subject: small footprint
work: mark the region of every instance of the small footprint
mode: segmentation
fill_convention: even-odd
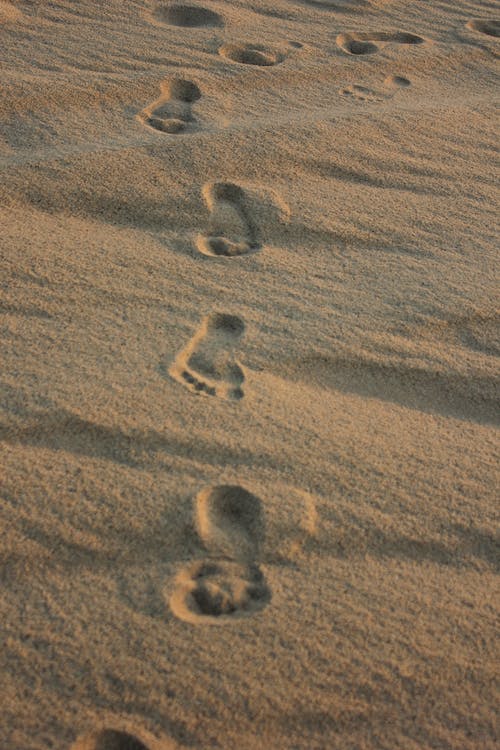
[[[179,27],[193,28],[202,27],[214,27],[223,26],[223,18],[216,12],[197,5],[189,5],[170,3],[168,4],[158,4],[152,16],[162,23]]]
[[[402,88],[406,88],[411,86],[411,81],[406,77],[393,74],[386,76],[384,83],[385,86],[396,90]]]
[[[226,624],[251,615],[263,609],[272,598],[263,574],[255,561],[264,535],[264,525],[261,501],[242,487],[236,486],[217,486],[201,491],[196,500],[197,525],[201,537],[210,555],[210,559],[196,561],[182,570],[176,578],[175,589],[170,598],[170,608],[179,619],[196,624]]]
[[[248,65],[261,66],[273,66],[281,62],[284,58],[282,55],[268,47],[256,44],[227,44],[222,45],[219,49],[219,54],[223,57],[237,63]]]
[[[245,328],[244,322],[237,316],[221,313],[211,313],[204,318],[198,331],[184,349],[179,354],[169,370],[171,376],[195,393],[231,399],[240,399],[244,396],[241,386],[244,380],[243,371],[234,359],[233,350],[243,335]]]
[[[344,88],[339,91],[340,95],[346,96],[359,101],[368,102],[381,102],[383,99],[370,89],[361,85],[354,84],[345,88]]]
[[[245,191],[238,185],[226,182],[217,182],[205,185],[203,195],[211,213],[207,233],[199,235],[196,242],[198,250],[205,255],[215,256],[236,257],[258,251],[261,247],[256,240],[256,231],[246,208]]]
[[[337,44],[345,53],[353,55],[366,55],[375,53],[379,51],[379,46],[374,42],[410,45],[420,44],[425,41],[422,37],[412,34],[404,32],[369,32],[365,33],[343,33],[338,35],[336,39]]]
[[[380,102],[392,98],[399,89],[409,87],[411,84],[410,80],[402,76],[392,74],[386,77],[384,82],[385,91],[378,92],[361,85],[355,84],[339,90],[340,94],[359,101],[371,103],[376,102]]]
[[[99,729],[95,731],[78,738],[75,743],[71,746],[71,750],[161,750],[174,750],[176,746],[173,741],[165,740],[160,744],[152,738],[147,745],[134,735],[117,729]]]
[[[500,37],[500,21],[494,20],[470,20],[466,25],[470,30],[477,31],[486,35],[494,37]]]
[[[192,114],[192,104],[201,97],[201,93],[196,83],[180,78],[170,78],[161,84],[162,96],[143,110],[137,117],[145,125],[157,131],[173,134],[185,131],[194,121]]]

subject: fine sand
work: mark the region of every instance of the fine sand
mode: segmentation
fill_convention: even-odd
[[[195,0],[173,4],[151,0],[20,0],[0,3],[1,83],[0,114],[0,616],[1,750],[492,750],[497,747],[495,627],[498,622],[498,548],[497,521],[500,323],[497,244],[499,4],[488,0]]]

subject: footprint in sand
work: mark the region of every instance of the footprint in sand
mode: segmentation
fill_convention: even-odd
[[[161,750],[168,750],[175,747],[173,743],[167,740],[160,744],[153,739],[146,744],[134,735],[122,730],[108,728],[104,728],[92,732],[79,738],[71,747],[71,750]]]
[[[163,3],[157,5],[153,13],[153,18],[162,23],[178,27],[192,28],[205,27],[219,27],[224,25],[222,17],[216,12],[198,5],[188,5],[172,3]]]
[[[257,44],[232,44],[228,43],[222,45],[219,49],[219,55],[234,62],[247,65],[260,66],[273,66],[283,61],[284,56],[269,47]]]
[[[246,206],[247,202],[245,191],[238,185],[227,182],[208,183],[203,189],[203,195],[210,211],[210,216],[207,233],[198,235],[196,243],[199,251],[205,255],[214,256],[235,257],[255,252],[261,248],[256,239],[256,231]]]
[[[339,90],[340,94],[354,100],[369,103],[381,102],[387,99],[392,98],[399,89],[409,87],[411,84],[410,80],[402,76],[394,75],[388,75],[384,81],[384,91],[378,92],[361,85],[354,84]]]
[[[192,113],[192,104],[201,97],[201,93],[197,85],[191,81],[179,78],[170,78],[161,83],[162,95],[154,102],[143,110],[137,117],[145,125],[159,132],[172,134],[182,132],[191,127],[194,120]]]
[[[342,95],[361,102],[379,102],[384,101],[382,97],[378,96],[376,92],[364,86],[356,84],[340,89],[339,92]]]
[[[423,43],[425,39],[416,35],[404,32],[368,32],[366,33],[342,33],[337,36],[336,41],[337,45],[346,53],[352,55],[367,55],[375,53],[379,51],[380,45],[391,44],[414,45]]]
[[[500,37],[500,21],[494,20],[471,20],[465,25],[470,29],[492,37]]]
[[[179,354],[169,369],[169,373],[172,377],[195,393],[220,397],[228,399],[241,399],[244,395],[241,386],[244,380],[243,371],[234,358],[233,351],[244,333],[245,327],[243,320],[236,316],[222,313],[211,313],[204,318],[198,331],[187,345]]]
[[[257,563],[260,547],[264,537],[264,520],[261,500],[240,486],[222,485],[201,490],[196,499],[196,519],[198,532],[209,554],[209,559],[195,561],[180,572],[176,579],[175,589],[170,598],[170,608],[179,619],[196,624],[227,624],[260,611],[267,605],[271,596],[263,574]]]

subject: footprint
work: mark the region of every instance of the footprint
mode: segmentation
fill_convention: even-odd
[[[372,54],[379,51],[379,46],[375,42],[386,44],[390,43],[395,44],[413,45],[423,43],[425,39],[416,35],[404,32],[369,32],[365,33],[343,33],[338,35],[336,39],[337,45],[345,52],[352,55],[363,55]]]
[[[245,191],[237,184],[222,182],[206,184],[203,190],[204,198],[211,213],[207,234],[199,235],[196,243],[199,251],[205,255],[216,256],[234,257],[248,254],[259,250],[261,246],[257,243],[255,229],[246,208]]]
[[[222,313],[211,313],[204,318],[198,331],[184,349],[179,354],[169,370],[171,376],[197,394],[214,395],[229,399],[240,399],[244,396],[241,387],[244,380],[243,371],[234,359],[233,350],[244,333],[245,327],[243,320],[236,316]]]
[[[199,27],[214,27],[223,26],[223,19],[219,14],[213,11],[197,5],[187,5],[170,3],[168,4],[159,4],[153,13],[154,17],[161,22],[178,27],[194,28]]]
[[[389,88],[395,89],[406,88],[411,86],[411,81],[407,78],[399,75],[391,74],[386,77],[384,81],[384,85]]]
[[[494,20],[470,20],[466,25],[470,30],[477,31],[486,35],[494,37],[500,37],[500,21]]]
[[[346,96],[359,101],[368,102],[379,102],[383,100],[382,98],[378,96],[375,92],[366,87],[356,84],[340,89],[339,93],[344,96]]]
[[[272,66],[282,62],[284,56],[269,48],[262,45],[246,44],[229,44],[222,45],[219,49],[219,54],[223,57],[237,63],[248,65],[261,66]]]
[[[271,596],[263,574],[255,561],[264,535],[264,525],[261,501],[242,487],[236,486],[217,486],[203,490],[196,498],[197,526],[201,537],[211,557],[207,560],[199,560],[181,570],[176,579],[174,592],[170,598],[170,608],[179,619],[196,624],[226,624],[254,614],[264,608],[270,600]]]
[[[193,103],[201,98],[201,93],[196,83],[180,78],[170,78],[161,84],[162,95],[136,117],[145,125],[163,133],[178,133],[185,130],[194,120],[191,109]]]
[[[258,498],[240,486],[222,485],[203,490],[197,495],[196,502],[198,532],[206,547],[212,554],[230,559],[249,562],[258,556],[260,544],[264,534],[264,525],[262,513],[262,503]]]
[[[80,738],[72,745],[71,750],[151,750],[143,742],[133,735],[123,731],[111,729],[102,729],[93,732]]]
[[[379,102],[392,98],[399,89],[407,87],[411,85],[410,80],[404,77],[396,75],[388,75],[383,82],[386,90],[382,92],[378,92],[361,85],[355,84],[339,90],[340,94],[359,101],[372,103]],[[392,93],[387,93],[388,89]]]

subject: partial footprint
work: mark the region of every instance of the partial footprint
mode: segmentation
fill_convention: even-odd
[[[394,90],[397,90],[401,88],[406,88],[411,86],[411,81],[407,78],[399,75],[391,74],[386,77],[384,81],[385,86]]]
[[[206,255],[232,257],[244,255],[257,251],[261,248],[256,239],[256,231],[246,206],[246,198],[245,191],[238,185],[227,182],[218,182],[205,185],[203,192],[204,198],[211,213],[207,233],[198,236],[196,244],[200,252]]]
[[[219,49],[219,54],[223,57],[237,63],[248,65],[261,66],[273,66],[281,62],[285,57],[269,47],[257,44],[227,44],[222,45]]]
[[[197,561],[183,569],[177,577],[174,591],[170,599],[170,605],[174,614],[182,620],[198,624],[224,624],[251,615],[264,608],[271,598],[265,579],[256,562],[264,534],[264,522],[261,501],[242,487],[236,486],[218,486],[204,489],[196,498],[197,525],[200,535],[211,557],[207,560]]]
[[[486,35],[494,37],[500,37],[500,21],[494,20],[470,20],[466,25],[470,30],[477,31]]]
[[[264,534],[264,524],[261,500],[240,486],[224,485],[204,489],[197,495],[196,502],[198,533],[211,554],[244,562],[249,562],[257,557]]]
[[[233,351],[244,333],[245,327],[243,320],[236,316],[222,313],[211,313],[205,317],[199,330],[184,349],[179,354],[169,370],[171,376],[197,394],[214,395],[229,399],[240,399],[244,396],[241,387],[244,380],[243,371],[234,358]]]
[[[358,101],[367,102],[379,102],[383,101],[383,98],[379,96],[372,90],[366,87],[356,84],[340,89],[339,93],[342,95]]]
[[[103,728],[92,732],[81,737],[71,746],[71,750],[174,750],[176,746],[173,741],[165,740],[160,743],[152,737],[147,739],[147,744],[134,735],[126,731],[107,728]]]
[[[157,5],[153,13],[153,17],[162,23],[180,27],[194,28],[199,27],[214,27],[223,26],[223,20],[221,16],[215,12],[198,5],[188,5],[172,3],[162,3]]]
[[[399,89],[407,87],[411,85],[410,80],[404,77],[396,75],[388,75],[384,81],[384,90],[378,92],[361,85],[355,84],[339,90],[339,93],[342,95],[358,101],[371,103],[383,101],[392,98]]]
[[[363,55],[372,54],[379,51],[379,46],[375,42],[383,44],[395,44],[412,45],[424,43],[423,37],[404,32],[368,32],[366,33],[343,33],[338,35],[336,39],[337,45],[345,52],[352,55]]]
[[[180,78],[170,78],[161,84],[162,96],[143,110],[137,117],[142,123],[155,130],[165,133],[178,133],[186,130],[194,121],[192,113],[192,104],[201,97],[201,93],[196,83]]]

